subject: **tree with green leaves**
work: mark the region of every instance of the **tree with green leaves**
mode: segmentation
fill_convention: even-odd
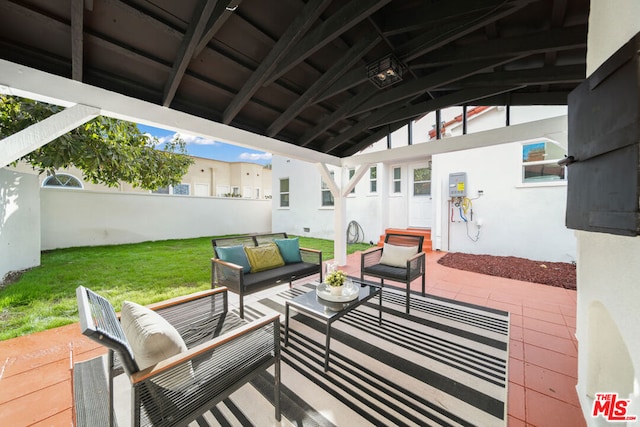
[[[151,190],[179,183],[193,161],[186,153],[184,141],[178,138],[164,145],[164,150],[155,149],[159,142],[156,138],[141,133],[136,124],[103,116],[99,116],[92,120],[20,158],[40,173],[55,174],[55,170],[74,166],[82,171],[84,180],[116,188],[122,180],[134,186]],[[7,137],[62,110],[63,107],[12,96],[0,95],[0,139]]]

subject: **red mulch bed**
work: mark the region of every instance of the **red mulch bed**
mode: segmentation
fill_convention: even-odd
[[[462,253],[446,253],[437,263],[449,267],[489,275],[542,284],[569,289],[576,289],[576,266],[570,263],[533,261],[524,258],[466,254]]]

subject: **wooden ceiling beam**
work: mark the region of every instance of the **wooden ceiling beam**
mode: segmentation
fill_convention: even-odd
[[[72,70],[72,79],[81,82],[83,79],[83,60],[84,42],[83,38],[84,32],[83,28],[84,14],[84,0],[72,0],[70,5],[71,29],[71,48]]]
[[[504,94],[488,97],[482,100],[483,105],[495,106],[502,105],[507,105],[507,100],[510,106],[550,105],[567,105],[567,98],[571,90],[559,90],[555,91],[551,90],[547,92],[517,92],[508,94],[508,100],[506,94]]]
[[[555,66],[532,69],[509,71],[495,71],[487,73],[479,73],[464,79],[456,81],[451,84],[438,87],[437,90],[448,91],[476,87],[485,87],[503,85],[533,85],[575,83],[579,83],[584,80],[586,73],[586,64],[579,65]]]
[[[349,129],[327,142],[322,148],[325,153],[330,152],[338,146],[353,138],[365,130],[402,121],[406,121],[435,110],[447,107],[453,105],[461,105],[482,98],[501,93],[518,89],[518,86],[511,86],[507,87],[479,88],[462,91],[440,97],[416,104],[400,101],[374,111],[371,115],[361,120]]]
[[[365,67],[356,67],[345,74],[337,81],[326,89],[317,97],[316,102],[321,102],[327,99],[344,92],[368,81],[367,75]],[[370,88],[373,94],[379,90],[371,83]]]
[[[467,17],[463,17],[458,20],[454,20],[443,26],[436,26],[418,36],[414,37],[408,42],[396,49],[396,52],[400,59],[407,63],[419,57],[437,49],[465,36],[483,27],[506,17],[520,10],[530,3],[537,0],[523,0],[516,3],[510,3],[506,6],[500,7],[493,13],[479,18],[475,16]]]
[[[186,70],[194,55],[197,44],[200,40],[211,15],[218,1],[216,0],[200,0],[194,10],[193,16],[178,50],[172,69],[164,88],[162,104],[165,107],[170,106]]]
[[[242,108],[262,85],[278,64],[281,59],[288,53],[292,46],[300,40],[331,2],[331,0],[311,0],[297,16],[285,32],[279,39],[275,45],[246,82],[228,106],[223,115],[223,123],[229,124]]]
[[[406,124],[407,121],[430,112],[453,105],[463,105],[499,93],[509,92],[518,89],[517,85],[508,87],[496,88],[474,89],[469,91],[459,92],[448,95],[417,104],[403,107],[395,111],[388,112],[378,121],[371,121],[371,126],[379,127],[389,125],[398,129]],[[347,156],[354,154],[373,143],[377,136],[379,140],[388,130],[384,128],[352,146],[345,152]]]
[[[370,34],[362,37],[347,51],[343,55],[337,62],[318,79],[300,96],[288,107],[286,111],[275,120],[267,130],[267,135],[273,137],[316,98],[327,87],[333,83],[356,63],[370,50],[379,42],[379,36],[372,32]]]
[[[290,52],[266,80],[264,84],[266,86],[272,83],[285,73],[295,66],[344,33],[376,11],[387,4],[392,0],[356,0],[348,2],[336,13],[327,18],[324,22],[309,32]]]
[[[406,13],[399,12],[386,18],[382,31],[384,35],[394,35],[408,32],[417,31],[437,25],[445,20],[449,20],[461,18],[468,18],[469,15],[476,16],[490,12],[504,3],[504,0],[468,0],[465,2],[439,2],[427,4],[419,8],[419,10],[412,12],[408,17]]]
[[[307,146],[316,138],[336,123],[345,118],[349,112],[368,99],[377,91],[374,87],[373,90],[364,89],[354,96],[351,97],[332,113],[324,118],[312,128],[306,131],[298,140],[302,146]]]
[[[363,132],[367,132],[376,123],[384,118],[388,114],[391,112],[404,107],[411,101],[408,100],[400,100],[374,111],[369,115],[360,119],[357,123],[342,132],[336,137],[332,138],[322,145],[321,151],[325,153],[330,152],[342,144],[357,136]]]
[[[397,131],[408,124],[403,122],[401,123],[395,123],[385,128],[376,131],[367,136],[362,140],[352,145],[343,152],[349,153],[346,157],[350,156],[357,153],[363,149],[377,142],[389,134]]]
[[[431,67],[438,67],[463,62],[516,55],[530,55],[582,48],[586,48],[586,26],[575,26],[570,28],[560,28],[548,30],[524,36],[505,39],[495,39],[481,43],[462,46],[455,49],[442,49],[420,58],[420,62],[411,63],[411,69],[417,69]]]
[[[498,59],[489,59],[451,66],[437,71],[419,79],[413,80],[384,91],[373,97],[352,112],[352,114],[360,114],[400,100],[420,95],[429,90],[463,79],[480,72],[492,69],[497,66],[519,59],[521,56],[513,56],[506,59],[502,58]]]
[[[242,0],[220,0],[215,7],[206,25],[205,30],[195,49],[194,55],[192,56],[197,57],[202,52],[210,41],[238,7],[241,4]]]

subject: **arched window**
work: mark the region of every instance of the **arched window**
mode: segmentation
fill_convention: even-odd
[[[49,176],[44,180],[42,186],[45,187],[58,187],[73,188],[82,189],[83,187],[82,182],[74,176],[68,174],[62,173],[57,173],[57,174]]]

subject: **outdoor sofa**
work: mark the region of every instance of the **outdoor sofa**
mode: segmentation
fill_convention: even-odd
[[[214,254],[212,261],[212,288],[222,286],[239,295],[239,305],[240,317],[244,318],[244,296],[257,292],[282,283],[290,283],[295,280],[317,274],[321,275],[318,280],[322,281],[322,252],[318,250],[300,248],[298,238],[289,238],[286,233],[270,233],[218,238],[212,239]]]

